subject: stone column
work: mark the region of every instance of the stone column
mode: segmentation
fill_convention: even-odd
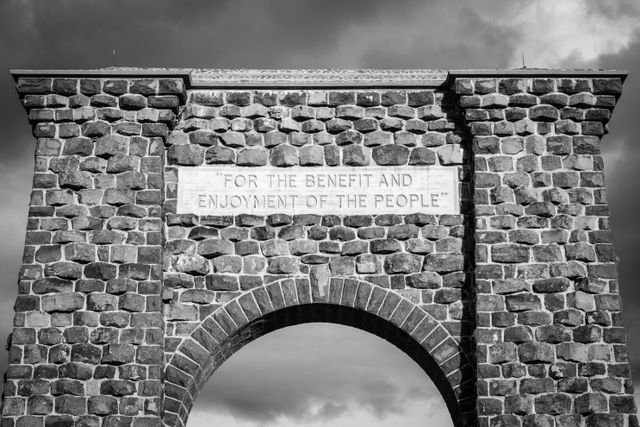
[[[161,425],[163,350],[164,329],[161,308],[163,225],[162,219],[164,142],[184,94],[183,78],[103,78],[98,71],[97,77],[34,78],[17,76],[17,90],[26,109],[37,140],[33,186],[13,332],[9,340],[10,364],[6,377],[1,426],[31,427],[77,425],[88,426],[136,426]]]
[[[622,87],[620,76],[603,78],[587,77],[551,78],[540,76],[482,78],[458,75],[453,87],[471,135],[474,159],[474,198],[476,222],[476,340],[479,426],[637,426],[622,317],[600,148],[600,142]]]

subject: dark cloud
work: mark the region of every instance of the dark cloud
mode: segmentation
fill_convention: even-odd
[[[409,37],[402,41],[401,48],[394,48],[393,44],[398,44],[398,40],[391,37],[388,42],[362,53],[362,58],[358,65],[363,67],[380,68],[394,68],[401,64],[403,68],[434,68],[449,69],[476,68],[505,68],[509,66],[521,34],[515,28],[488,20],[470,7],[459,4],[448,3],[448,7],[453,10],[452,22],[448,21],[422,28],[413,28]],[[386,29],[406,32],[406,20],[400,20],[394,23],[381,23]],[[435,15],[444,12],[436,9]],[[413,20],[421,21],[414,16]],[[424,12],[430,12],[425,8]]]
[[[201,67],[219,68],[234,67],[285,67],[293,65],[288,58],[295,58],[300,52],[312,51],[318,63],[309,66],[329,66],[322,63],[322,52],[332,50],[344,31],[356,23],[365,22],[379,15],[389,19],[422,3],[417,0],[406,1],[398,4],[382,0],[360,2],[291,0],[259,2],[243,0],[237,1],[204,1],[190,2],[188,8],[181,2],[164,0],[92,2],[76,0],[58,2],[10,2],[5,5],[4,26],[0,33],[7,42],[4,47],[12,52],[14,61],[19,60],[17,66],[57,67],[62,68],[111,66],[111,50],[118,49],[118,65],[136,66]]]
[[[306,422],[336,418],[353,412],[357,409],[364,410],[382,419],[394,414],[401,414],[413,403],[432,405],[435,411],[446,411],[443,401],[428,376],[402,352],[378,337],[349,327],[315,323],[282,329],[267,335],[242,348],[218,369],[200,393],[193,411],[226,414],[236,418],[261,424],[272,424],[283,419]]]

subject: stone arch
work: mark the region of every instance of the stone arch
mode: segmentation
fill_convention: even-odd
[[[327,322],[352,326],[379,336],[393,344],[419,364],[434,382],[446,404],[456,427],[475,425],[475,376],[471,362],[459,344],[441,324],[415,303],[393,291],[361,280],[338,278],[332,278],[326,292],[321,293],[311,287],[307,279],[282,279],[244,293],[228,302],[209,315],[182,341],[165,365],[164,423],[168,426],[184,426],[198,393],[216,369],[236,351],[260,336],[283,327],[312,322]]]

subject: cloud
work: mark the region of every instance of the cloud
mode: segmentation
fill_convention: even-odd
[[[512,25],[518,28],[523,36],[520,48],[524,50],[528,67],[574,67],[595,62],[601,55],[616,53],[625,50],[637,35],[640,25],[640,8],[634,6],[629,2],[610,2],[618,7],[593,7],[597,3],[589,0],[567,0],[560,2],[550,2],[542,0],[536,0],[525,3],[516,9],[512,7]],[[608,13],[598,13],[603,9],[607,9]],[[513,52],[518,56],[520,51]]]
[[[350,415],[359,410],[367,412],[380,419],[403,414],[411,404],[431,405],[446,413],[446,408],[435,386],[417,364],[395,347],[378,337],[349,327],[315,323],[286,328],[271,333],[242,348],[218,369],[200,393],[193,410],[197,413],[205,412],[230,416],[242,421],[263,425],[274,424],[283,420],[305,422],[325,421]]]
[[[498,68],[507,66],[513,43],[517,36],[516,31],[492,19],[481,16],[475,3],[469,2],[452,3],[440,0],[419,4],[414,7],[401,7],[392,14],[379,14],[371,19],[362,19],[354,23],[344,31],[335,49],[321,57],[322,63],[315,66],[381,68],[464,68],[469,66]],[[318,58],[313,51],[306,51],[296,57],[297,63],[304,64],[308,63],[317,64]]]

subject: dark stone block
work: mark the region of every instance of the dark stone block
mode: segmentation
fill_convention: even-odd
[[[351,92],[331,91],[329,93],[328,102],[330,106],[336,106],[344,104],[355,104],[355,93]]]
[[[344,241],[348,241],[352,240],[356,238],[356,234],[352,229],[345,227],[338,226],[330,229],[329,232],[329,238],[332,240]]]
[[[384,145],[374,148],[372,154],[373,160],[379,165],[406,165],[409,157],[409,149],[403,146],[392,144]]]

